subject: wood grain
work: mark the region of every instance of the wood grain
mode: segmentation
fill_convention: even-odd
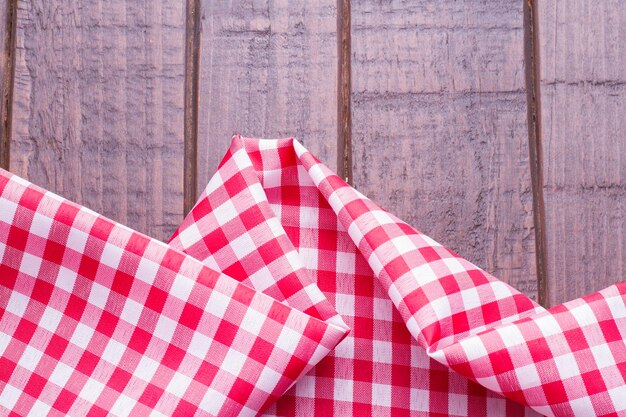
[[[380,4],[359,0],[352,3],[353,168],[354,182],[356,187],[413,225],[532,297],[537,299],[537,288],[526,104],[523,37],[523,6],[519,1],[488,2],[460,1],[396,1]]]
[[[198,160],[198,188],[203,190],[231,142],[231,137],[235,132],[247,136],[271,138],[294,136],[303,142],[305,146],[332,168],[336,169],[337,151],[337,27],[336,2],[331,0],[297,1],[214,2],[203,0],[201,37]]]
[[[159,239],[167,239],[181,220],[183,208],[183,112],[185,12],[184,3],[146,0],[127,2],[120,0],[105,2],[35,0],[19,3],[17,26],[17,42],[11,170],[42,186]]]
[[[620,0],[558,0],[553,2],[540,2],[539,8],[541,65],[541,84],[544,187],[546,214],[547,265],[550,303],[555,304],[599,290],[613,283],[624,280],[626,273],[626,45],[626,9]]]

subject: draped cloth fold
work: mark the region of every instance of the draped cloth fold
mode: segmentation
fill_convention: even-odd
[[[280,265],[299,257],[303,264],[296,274],[306,283],[311,276],[353,331],[349,336],[268,410],[268,415],[489,416],[547,415],[566,416],[607,416],[626,415],[626,329],[625,284],[617,284],[595,294],[546,310],[521,293],[467,261],[383,209],[343,181],[293,138],[269,140],[235,136],[228,152],[197,203],[170,241],[172,246],[241,281],[307,312],[316,307],[301,303],[297,293],[281,292],[284,278]]]

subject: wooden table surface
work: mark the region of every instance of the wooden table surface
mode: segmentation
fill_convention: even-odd
[[[625,278],[626,262],[626,9],[620,0],[492,0],[390,1],[342,0],[233,2],[148,0],[73,1],[69,0],[0,1],[0,32],[2,36],[1,82],[0,165],[34,182],[152,236],[167,240],[216,168],[234,133],[267,138],[294,136],[361,191],[424,232],[548,306],[593,292]]]

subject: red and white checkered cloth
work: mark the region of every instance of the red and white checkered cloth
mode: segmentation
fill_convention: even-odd
[[[465,260],[374,204],[328,169],[294,139],[263,140],[237,137],[198,202],[169,243],[217,270],[306,312],[323,310],[308,303],[316,297],[300,297],[285,280],[309,283],[312,278],[352,329],[351,334],[268,410],[267,415],[284,416],[337,415],[414,416],[530,416],[540,414],[562,416],[626,416],[626,296],[626,285],[618,284],[598,293],[545,311],[524,295]]]
[[[372,203],[330,171],[294,139],[263,140],[237,137],[197,204],[167,245],[154,241],[2,171],[0,181],[0,413],[19,415],[99,415],[254,415],[260,410],[271,416],[350,415],[399,416],[619,416],[626,415],[626,286],[621,284],[546,311],[524,296]]]
[[[147,237],[43,190],[5,171],[0,171],[0,416],[148,416],[254,416],[282,395],[298,377],[309,370],[344,338],[348,329],[313,282],[286,277],[276,294],[286,291],[301,305],[312,306],[305,313],[210,269],[195,259],[163,243]]]

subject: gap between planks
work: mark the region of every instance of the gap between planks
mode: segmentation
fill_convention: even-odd
[[[17,0],[9,0],[6,4],[3,40],[3,49],[4,59],[2,71],[2,92],[0,138],[0,168],[9,170],[10,152],[10,144],[12,133],[12,109],[15,71],[15,58],[17,13],[18,9]]]
[[[524,0],[524,49],[525,71],[527,98],[528,136],[529,144],[529,160],[531,175],[531,183],[533,199],[533,218],[535,233],[536,264],[537,272],[537,300],[540,305],[546,306],[548,298],[547,289],[547,279],[545,221],[545,210],[543,190],[543,161],[541,127],[541,117],[539,56],[538,12],[534,0]]]
[[[337,121],[338,125],[337,140],[337,172],[342,176],[344,180],[350,184],[353,182],[352,169],[351,102],[351,13],[350,0],[337,0],[337,56],[338,62],[337,85],[338,89],[337,104]]]
[[[200,47],[201,37],[201,11],[200,0],[187,0],[186,5],[185,59],[184,101],[185,105],[184,112],[184,163],[183,186],[183,211],[185,217],[195,204],[197,197],[197,170],[198,126],[199,84]]]

